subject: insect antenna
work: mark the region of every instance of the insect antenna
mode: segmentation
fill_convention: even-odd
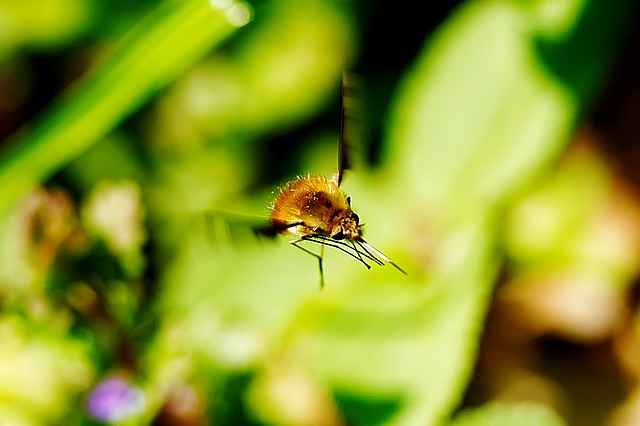
[[[359,240],[356,240],[359,246],[365,251],[370,254],[367,248],[373,252],[379,257],[383,259],[386,262],[390,264],[407,276],[407,273],[389,258],[373,246],[364,240],[365,239],[360,238]]]

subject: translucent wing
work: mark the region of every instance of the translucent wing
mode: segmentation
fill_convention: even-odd
[[[339,135],[338,158],[338,170],[336,178],[337,185],[340,185],[342,181],[343,175],[345,170],[350,168],[351,166],[346,143],[344,130],[345,124],[345,81],[347,77],[347,73],[343,71],[341,99],[341,107],[340,128]]]
[[[339,186],[344,176],[344,172],[352,168],[353,164],[353,157],[354,139],[360,138],[357,120],[359,116],[358,97],[358,93],[359,85],[357,76],[352,73],[344,71],[342,81],[341,106],[341,114],[338,153],[338,170],[334,179]]]
[[[265,218],[210,210],[197,215],[194,217],[189,226],[189,231],[192,236],[192,240],[197,244],[203,243],[212,248],[238,250],[245,246],[254,244],[266,237],[270,238],[275,237],[275,233],[269,228]]]

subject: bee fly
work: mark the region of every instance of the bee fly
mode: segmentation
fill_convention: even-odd
[[[297,237],[289,243],[318,259],[321,281],[319,286],[324,287],[323,258],[325,246],[334,247],[349,255],[370,269],[369,261],[382,267],[387,262],[403,273],[407,273],[385,255],[366,241],[363,237],[363,230],[357,214],[352,210],[350,199],[340,188],[344,172],[350,167],[344,130],[345,122],[345,80],[347,75],[343,72],[341,118],[338,155],[338,171],[332,179],[323,176],[311,175],[300,177],[280,188],[272,205],[266,234],[274,236],[278,234],[289,235]],[[299,244],[306,241],[320,244],[319,255]]]

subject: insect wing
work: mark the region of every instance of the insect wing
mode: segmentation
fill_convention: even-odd
[[[345,171],[352,169],[354,161],[354,152],[362,145],[361,118],[359,99],[360,84],[358,76],[345,71],[343,72],[341,102],[341,109],[340,126],[338,150],[338,169],[335,178],[336,183],[340,185],[343,179]]]
[[[247,246],[255,244],[266,238],[276,237],[269,227],[265,218],[217,211],[207,211],[194,219],[190,229],[195,241],[204,241],[205,244],[220,249],[232,249],[237,250]]]

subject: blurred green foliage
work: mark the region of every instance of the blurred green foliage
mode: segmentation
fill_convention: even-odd
[[[563,424],[562,420],[554,413],[548,410],[543,407],[528,403],[522,403],[520,404],[488,404],[481,408],[463,412],[452,422],[452,426],[502,426],[519,425],[524,426],[531,425],[533,426],[542,424],[552,426]]]
[[[626,291],[637,271],[635,238],[614,238],[597,226],[607,221],[589,213],[611,202],[615,178],[595,155],[583,155],[552,172],[604,83],[624,35],[631,3],[599,0],[471,1],[461,3],[433,30],[420,31],[424,47],[401,68],[399,85],[387,84],[392,100],[377,124],[383,129],[378,168],[350,171],[344,185],[366,225],[367,238],[409,272],[407,278],[391,268],[366,270],[338,251],[326,250],[326,291],[318,292],[316,261],[286,245],[255,240],[248,225],[264,217],[275,181],[308,172],[332,175],[335,165],[341,71],[357,66],[366,38],[359,20],[364,2],[267,0],[250,4],[231,0],[170,0],[129,3],[92,0],[48,0],[27,2],[0,1],[0,14],[11,23],[0,42],[0,85],[10,87],[16,80],[28,88],[28,70],[29,55],[66,53],[70,62],[60,64],[70,81],[79,63],[91,62],[86,71],[31,118],[25,111],[21,128],[4,142],[0,165],[0,358],[1,421],[17,425],[116,423],[120,424],[427,425],[564,425],[552,408],[534,404],[489,405],[455,416],[471,376],[491,299],[501,273],[529,282],[554,282],[557,271],[613,291],[611,300]],[[22,110],[35,93],[0,92],[3,113]],[[526,293],[516,285],[509,293],[514,301]],[[103,383],[131,388],[117,395]],[[636,218],[631,207],[621,216]]]

